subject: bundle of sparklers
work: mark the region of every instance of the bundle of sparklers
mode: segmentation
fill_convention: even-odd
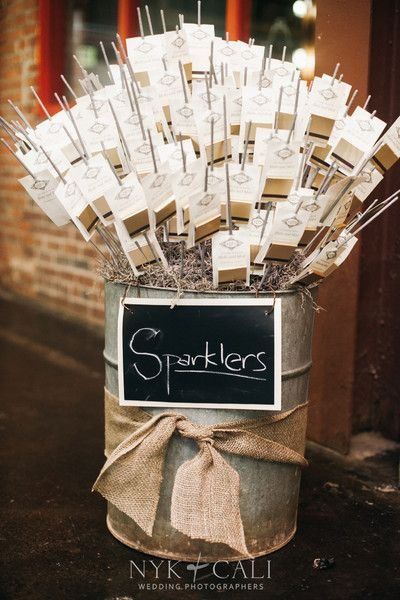
[[[300,256],[299,267],[291,282],[310,283],[330,275],[349,255],[357,242],[357,234],[398,199],[397,192],[383,201],[376,200],[365,207],[365,201],[400,155],[400,118],[384,133],[386,124],[367,108],[370,98],[361,106],[353,107],[357,92],[338,75],[339,63],[332,74],[325,74],[308,84],[284,54],[274,59],[272,45],[267,49],[250,39],[247,43],[215,36],[214,25],[201,23],[201,2],[198,3],[198,23],[185,23],[181,14],[175,30],[167,31],[161,10],[162,33],[154,34],[150,10],[145,6],[149,34],[145,33],[139,8],[140,36],[123,41],[118,35],[109,52],[100,44],[110,80],[101,82],[96,74],[87,72],[78,59],[80,93],[61,75],[69,96],[56,97],[61,111],[51,116],[33,87],[32,91],[46,118],[33,127],[19,107],[9,101],[19,119],[7,121],[1,117],[1,125],[12,141],[2,140],[29,174],[18,181],[57,227],[72,221],[87,242],[98,232],[112,254],[117,244],[124,252],[136,277],[157,261],[169,270],[160,240],[202,250],[206,240],[212,239],[213,286],[240,281],[249,286],[250,274],[264,280],[272,265],[287,263]]]

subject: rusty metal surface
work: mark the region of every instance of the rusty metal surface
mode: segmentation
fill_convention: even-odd
[[[225,459],[238,471],[241,483],[241,512],[249,551],[255,556],[268,553],[287,543],[294,534],[296,527],[297,508],[301,471],[297,466],[262,462],[234,455],[226,455]],[[201,553],[208,560],[227,559],[234,560],[239,557],[232,550],[221,544],[211,544],[188,538],[170,526],[170,508],[172,488],[176,471],[184,461],[192,458],[196,451],[196,443],[185,438],[174,437],[169,447],[165,465],[165,474],[153,537],[148,537],[133,521],[113,507],[109,508],[108,523],[110,530],[120,541],[149,554],[192,561]],[[310,299],[296,293],[284,293],[275,295],[282,298],[282,410],[287,410],[307,400],[309,373],[311,362],[311,343],[314,313]],[[106,282],[105,295],[106,323],[105,328],[106,386],[113,394],[118,395],[117,367],[117,317],[120,303],[126,292],[125,286]],[[221,421],[257,418],[265,412],[217,409],[180,409],[179,411],[198,423],[215,423]],[[175,292],[150,288],[140,288],[140,297],[175,298]],[[157,408],[145,408],[150,413],[157,414],[166,410]],[[136,297],[137,288],[130,288],[127,297]],[[208,297],[197,294],[185,293],[185,297]],[[226,294],[213,293],[212,297],[227,297]],[[250,297],[245,292],[241,297]]]

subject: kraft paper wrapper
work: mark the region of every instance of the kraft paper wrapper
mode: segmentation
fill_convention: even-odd
[[[358,164],[360,160],[363,156],[363,152],[345,140],[340,140],[332,153],[332,157],[336,160],[340,162],[350,169],[352,169]]]
[[[192,74],[192,62],[188,62],[188,63],[183,64],[183,67],[187,83],[191,84],[193,75]]]
[[[128,253],[137,267],[143,266],[141,265],[145,264],[152,264],[157,262],[157,258],[151,248],[146,244],[140,247],[140,250],[137,248]]]
[[[104,219],[109,219],[107,218],[112,217],[112,212],[104,196],[100,196],[102,197],[96,199],[93,203],[97,210],[102,214]]]
[[[213,144],[214,150],[214,164],[217,164],[225,160],[225,141],[221,141]],[[206,154],[208,164],[212,163],[211,162],[211,150],[212,146],[211,145],[205,146]],[[228,139],[227,147],[227,151],[228,159],[232,158],[231,157],[231,141],[232,140]]]
[[[95,227],[99,220],[98,216],[89,204],[81,213],[78,217],[79,220],[88,232],[90,233],[93,228]]]
[[[293,255],[297,247],[298,246],[293,246],[277,244],[271,244],[267,253],[266,258],[273,260],[289,260]]]
[[[387,170],[397,162],[398,157],[392,149],[385,143],[374,155],[371,160],[371,161],[378,171],[383,175],[384,175]]]
[[[141,87],[146,87],[150,86],[150,82],[149,78],[148,73],[147,71],[137,72],[135,70],[135,77]]]
[[[310,133],[309,135],[313,142],[323,146],[326,146],[332,131],[335,121],[331,119],[324,117],[316,115],[311,115]]]
[[[278,129],[290,130],[292,126],[294,117],[295,116],[291,113],[282,113],[282,111],[279,115],[277,127],[278,127]]]
[[[248,222],[251,213],[252,205],[251,203],[242,201],[235,200],[231,200],[231,209],[232,219],[243,222]],[[227,217],[226,214],[226,203],[221,203],[221,219],[224,223]]]
[[[238,125],[231,125],[231,135],[239,135],[240,131],[240,124]]]
[[[220,227],[221,219],[220,215],[218,215],[207,221],[202,224],[195,226],[194,232],[195,244],[205,240],[210,236],[219,231]]]
[[[314,148],[310,160],[311,164],[317,167],[322,167],[328,169],[330,165],[326,160],[328,154],[331,150],[331,146],[327,144],[326,147],[314,146]]]
[[[218,269],[218,283],[224,283],[242,280],[246,280],[247,275],[247,271],[246,267],[239,267],[241,268],[227,269]]]
[[[130,236],[133,237],[139,233],[145,230],[150,228],[149,218],[147,209],[144,209],[139,212],[123,220],[123,222]]]
[[[252,245],[251,243],[250,248],[250,262],[253,264],[255,261],[255,259],[260,249],[260,245]]]
[[[168,201],[168,202],[158,209],[154,211],[156,218],[156,225],[157,227],[176,214],[176,208],[175,199]]]
[[[293,184],[293,179],[274,179],[270,178],[266,180],[262,196],[262,202],[286,200],[292,188]]]

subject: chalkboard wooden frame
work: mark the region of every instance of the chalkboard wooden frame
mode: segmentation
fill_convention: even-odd
[[[171,307],[172,299],[148,298],[135,298],[121,299],[118,320],[118,368],[119,402],[122,406],[242,409],[247,410],[281,410],[281,300],[268,298],[242,298],[178,299]],[[213,340],[196,338],[195,352],[204,351],[204,354],[190,354],[191,346],[185,347],[185,354],[179,345],[179,353],[162,353],[155,351],[154,344],[164,349],[163,343],[179,344],[183,335],[188,331],[207,333],[207,324],[213,334],[226,324],[225,331],[231,345],[225,350],[226,336]],[[209,364],[214,365],[217,360],[222,369],[208,370]],[[204,362],[204,370],[196,368],[198,359]],[[271,377],[262,377],[261,371],[274,373]],[[257,340],[257,347],[248,348],[252,340]],[[164,329],[154,326],[162,321]],[[244,347],[243,354],[239,352],[238,345]],[[194,369],[182,368],[182,363]],[[179,362],[171,363],[172,357]],[[175,326],[179,319],[181,327]],[[240,363],[240,368],[231,366]],[[189,339],[188,344],[193,343],[193,339]],[[132,363],[132,353],[136,359]],[[152,311],[152,307],[161,309]],[[216,377],[222,375],[232,377]],[[150,347],[142,346],[149,343]],[[248,368],[249,362],[253,369]]]

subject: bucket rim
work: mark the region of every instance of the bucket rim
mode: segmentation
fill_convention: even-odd
[[[292,288],[294,289],[269,291],[265,290],[258,292],[247,290],[237,291],[217,290],[210,290],[202,291],[198,290],[182,289],[179,292],[193,294],[204,296],[220,295],[233,296],[237,295],[244,296],[255,296],[259,297],[261,296],[294,295],[302,292],[303,288]],[[150,290],[172,293],[178,292],[178,288],[167,287],[163,287],[148,285],[139,285],[120,282],[116,282],[104,279],[106,285],[112,285]],[[304,287],[305,290],[313,290],[319,287],[319,283],[316,282]]]

